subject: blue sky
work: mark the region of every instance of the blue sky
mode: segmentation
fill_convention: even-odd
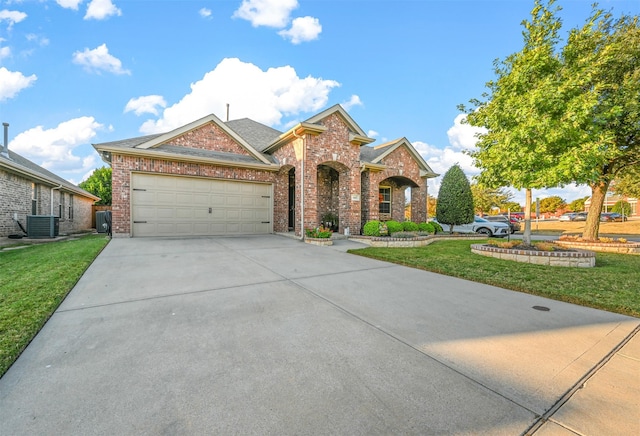
[[[77,184],[102,164],[91,144],[167,131],[211,113],[225,120],[227,102],[230,106],[230,119],[248,117],[282,130],[336,103],[342,103],[359,125],[379,142],[407,136],[436,172],[443,174],[453,163],[459,163],[470,177],[478,172],[463,151],[474,146],[473,130],[461,123],[457,105],[481,96],[487,81],[493,79],[492,62],[522,48],[521,21],[528,18],[534,0],[208,0],[0,0],[0,121],[10,123],[9,145],[14,151]],[[589,15],[591,0],[560,0],[564,37],[570,28],[581,25]],[[601,0],[600,7],[613,10],[614,15],[640,15],[640,0]],[[534,191],[534,196],[560,195],[568,201],[590,194],[588,188],[568,186],[561,189]],[[430,193],[437,194],[438,179],[430,181]],[[515,200],[523,202],[524,193],[515,192]]]

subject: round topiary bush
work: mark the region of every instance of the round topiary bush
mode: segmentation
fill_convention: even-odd
[[[437,231],[436,230],[432,223],[429,223],[425,222],[423,223],[419,223],[418,226],[418,230],[421,232],[430,233],[428,234],[433,234]]]
[[[367,236],[380,236],[380,221],[376,220],[371,220],[373,221],[369,221],[364,225],[363,230],[363,234]]]
[[[414,232],[419,230],[418,224],[415,223],[411,221],[405,221],[402,223],[402,227],[405,232]]]
[[[393,220],[390,220],[385,223],[386,224],[388,229],[388,233],[391,234],[403,231],[403,227],[402,224],[397,221]]]

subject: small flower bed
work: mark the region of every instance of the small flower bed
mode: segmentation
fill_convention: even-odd
[[[564,249],[550,242],[535,242],[531,245],[525,245],[522,241],[518,240],[506,241],[501,241],[491,240],[487,242],[487,245],[505,249],[525,250],[534,251],[544,251],[548,252],[557,251],[569,251],[571,250]]]
[[[600,237],[596,240],[585,239],[578,235],[561,235],[559,238],[560,241],[577,242],[594,242],[607,244],[607,243],[611,244],[616,243],[623,243],[621,244],[627,243],[627,239],[623,238],[618,238]]]
[[[332,232],[332,230],[328,228],[322,227],[324,226],[320,226],[315,228],[310,229],[306,229],[305,232],[307,238],[324,239],[326,239],[331,238]]]
[[[366,222],[363,228],[363,236],[382,237],[389,236],[395,238],[414,238],[418,236],[429,236],[443,231],[441,226],[434,222],[415,223],[411,221],[405,221],[401,223],[394,220],[383,222],[376,220]]]

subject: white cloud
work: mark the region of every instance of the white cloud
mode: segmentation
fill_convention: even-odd
[[[99,73],[100,71],[104,71],[119,75],[126,74],[130,74],[130,70],[123,69],[121,61],[110,54],[106,44],[102,44],[102,45],[92,50],[85,48],[83,52],[77,51],[73,54],[73,62],[84,67],[86,71]]]
[[[362,106],[363,104],[358,95],[352,95],[349,101],[345,102],[342,103],[343,108],[347,111],[356,106]]]
[[[279,28],[285,27],[289,22],[291,12],[299,6],[297,0],[243,0],[241,5],[234,13],[233,17],[237,17],[251,22],[253,27],[263,26]]]
[[[183,97],[179,102],[165,109],[160,119],[146,121],[139,130],[144,133],[154,133],[165,132],[186,124],[206,115],[213,113],[222,118],[226,111],[226,104],[230,103],[230,118],[235,119],[246,117],[272,126],[280,124],[283,116],[317,111],[326,105],[331,89],[341,85],[335,81],[312,77],[300,78],[291,66],[272,68],[265,71],[250,63],[243,62],[236,58],[226,58],[200,80],[191,84],[191,92]]]
[[[474,149],[477,142],[476,134],[485,132],[485,129],[469,125],[462,122],[466,118],[466,114],[459,114],[454,120],[454,124],[447,132],[450,145],[457,150],[470,150]]]
[[[317,18],[306,16],[304,17],[295,18],[292,22],[291,28],[287,30],[282,30],[277,33],[286,39],[289,39],[294,44],[299,44],[303,42],[311,41],[317,39],[322,30],[322,27]]]
[[[0,22],[5,21],[9,23],[7,28],[11,29],[13,25],[22,21],[27,18],[27,14],[19,11],[11,11],[6,9],[4,10],[0,10]]]
[[[11,56],[11,51],[10,47],[6,46],[2,47],[0,47],[0,60],[7,58]]]
[[[84,116],[60,123],[56,128],[46,129],[40,126],[30,129],[17,135],[9,144],[9,148],[28,159],[57,174],[64,172],[81,175],[85,173],[97,163],[94,155],[80,156],[73,153],[79,146],[86,145],[96,136],[96,131],[104,127],[92,117]]]
[[[130,99],[126,106],[124,111],[125,113],[133,111],[137,115],[141,115],[145,113],[150,113],[154,115],[158,115],[158,107],[165,108],[167,104],[163,97],[159,95],[148,95]]]
[[[45,37],[41,37],[35,34],[31,33],[24,36],[29,42],[34,42],[39,45],[44,47],[45,46],[49,45],[50,41],[49,39]]]
[[[35,74],[27,77],[20,72],[16,72],[10,71],[4,67],[0,67],[0,102],[12,98],[16,95],[23,89],[29,87],[37,78]]]
[[[121,16],[122,14],[121,10],[114,5],[111,0],[91,0],[87,8],[86,16],[85,14],[84,19],[86,20],[93,19],[100,20],[105,19],[109,17],[114,15]]]
[[[56,0],[56,3],[62,7],[65,8],[74,10],[78,10],[79,6],[79,4],[83,2],[83,0]]]
[[[206,8],[201,8],[198,13],[199,13],[200,16],[204,18],[210,18],[212,14],[212,12],[210,9]]]
[[[374,130],[370,130],[367,132],[367,136],[371,138],[375,138],[379,136],[379,132],[378,132]]]

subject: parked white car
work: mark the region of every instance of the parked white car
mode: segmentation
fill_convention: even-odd
[[[474,222],[467,224],[453,226],[453,232],[460,233],[477,233],[486,235],[490,237],[505,237],[510,234],[510,227],[508,224],[501,222],[492,222],[475,215]],[[450,225],[439,223],[442,227],[444,232],[448,232]]]

